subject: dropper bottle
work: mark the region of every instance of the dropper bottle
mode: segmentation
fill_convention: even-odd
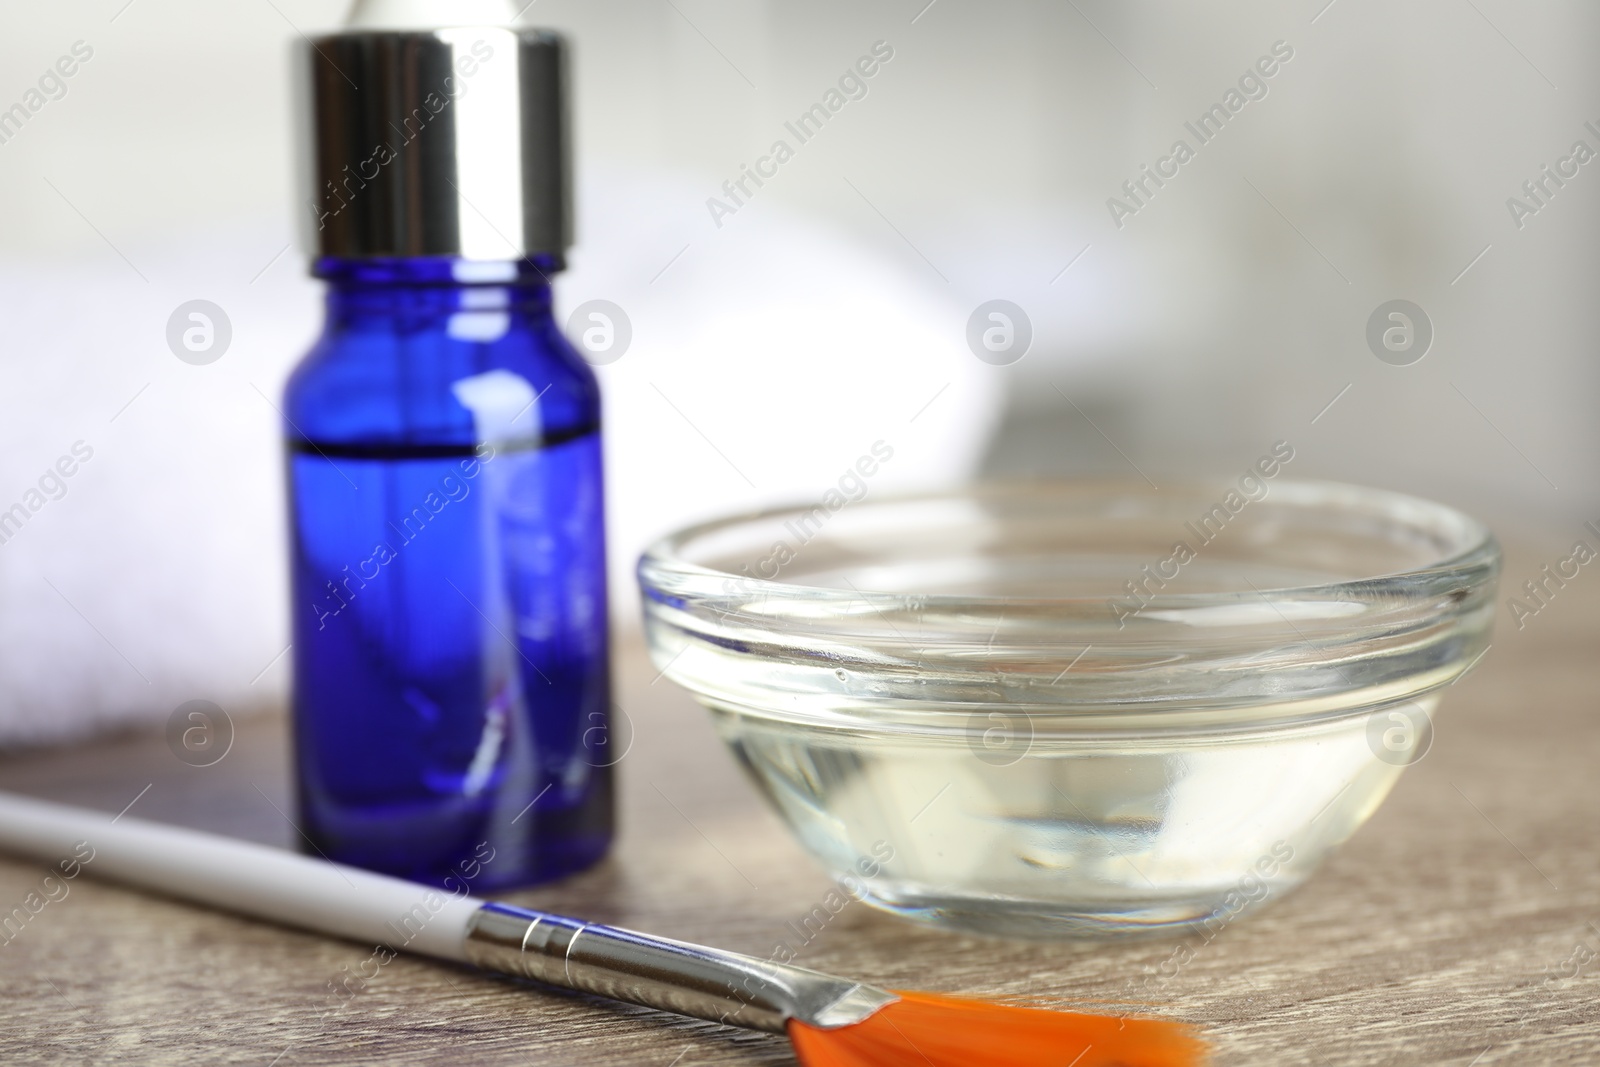
[[[307,240],[315,275],[327,282],[325,330],[289,380],[284,400],[292,540],[293,724],[299,827],[309,848],[329,859],[435,884],[459,895],[527,884],[581,869],[604,855],[612,835],[612,767],[598,389],[594,374],[552,320],[550,277],[563,267],[571,229],[566,46],[551,32],[511,29],[516,9],[500,0],[359,0],[344,31],[307,42],[298,53],[304,112]]]

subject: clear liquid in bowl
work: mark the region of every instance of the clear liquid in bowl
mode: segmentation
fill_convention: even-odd
[[[803,844],[841,877],[857,877],[866,901],[906,916],[986,933],[1009,935],[1121,933],[1227,921],[1292,889],[1363,822],[1385,797],[1412,754],[1404,750],[1376,760],[1369,741],[1369,714],[1260,733],[1182,742],[1031,739],[1025,751],[942,740],[826,732],[726,710],[715,712],[716,726],[748,773],[790,824]],[[886,856],[876,877],[860,879],[862,864]],[[1430,715],[1436,700],[1418,702]]]

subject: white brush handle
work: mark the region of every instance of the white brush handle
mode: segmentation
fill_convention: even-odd
[[[0,851],[31,857],[50,866],[54,878],[89,874],[224,909],[377,946],[384,945],[455,961],[464,961],[467,930],[482,901],[278,849],[210,834],[0,793]]]
[[[220,908],[394,950],[403,949],[633,1003],[748,1028],[783,1033],[791,1018],[824,1028],[853,1025],[897,998],[881,990],[800,968],[560,916],[454,896],[432,888],[272,848],[223,837],[0,793],[0,851],[29,856],[50,865],[53,878],[102,877]]]

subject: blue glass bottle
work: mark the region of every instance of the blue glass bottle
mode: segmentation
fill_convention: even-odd
[[[545,880],[587,866],[605,854],[613,829],[599,403],[596,377],[553,323],[547,274],[558,260],[486,263],[447,258],[323,259],[314,268],[328,284],[326,330],[288,383],[284,404],[291,506],[294,683],[293,718],[300,828],[316,852],[338,861],[451,888],[481,891]]]

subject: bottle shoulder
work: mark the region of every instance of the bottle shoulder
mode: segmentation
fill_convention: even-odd
[[[548,316],[526,317],[489,312],[453,315],[435,324],[376,319],[330,324],[290,376],[284,395],[285,431],[290,437],[320,443],[470,444],[483,437],[485,420],[512,418],[546,437],[566,437],[597,428],[600,415],[599,388],[593,371]]]

